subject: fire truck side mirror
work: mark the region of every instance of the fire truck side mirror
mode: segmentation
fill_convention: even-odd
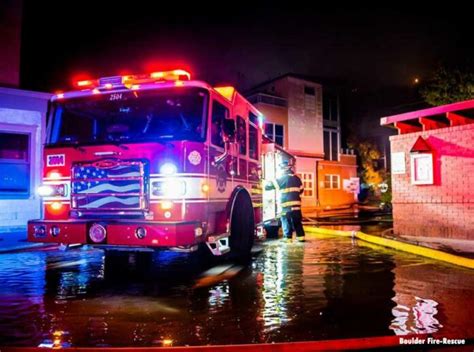
[[[230,142],[234,141],[235,137],[235,129],[236,131],[235,121],[232,119],[225,119],[224,118],[222,127],[223,131],[223,135],[224,139],[226,142]]]

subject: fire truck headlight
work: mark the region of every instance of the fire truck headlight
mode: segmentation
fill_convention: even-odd
[[[177,168],[175,164],[171,163],[164,163],[160,168],[160,173],[166,175],[172,175],[176,173],[177,172]]]
[[[54,191],[54,189],[52,186],[48,185],[42,185],[37,188],[37,194],[42,197],[45,197],[53,195]]]
[[[168,180],[152,182],[152,193],[154,196],[175,197],[184,196],[186,193],[186,185],[185,181],[173,179],[168,179]]]
[[[67,192],[67,187],[65,184],[61,184],[51,185],[47,184],[49,185],[42,185],[37,188],[37,194],[42,197],[61,196],[66,196]]]

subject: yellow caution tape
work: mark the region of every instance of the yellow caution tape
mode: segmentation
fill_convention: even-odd
[[[437,250],[425,247],[415,245],[368,234],[358,231],[347,231],[313,227],[309,226],[305,226],[304,228],[306,232],[313,233],[337,236],[349,237],[353,237],[363,241],[398,250],[422,256],[441,261],[460,266],[471,269],[474,269],[474,259],[471,259],[447,253]]]

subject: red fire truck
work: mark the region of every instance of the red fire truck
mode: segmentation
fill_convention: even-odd
[[[146,250],[163,248],[191,252],[205,245],[213,255],[219,256],[229,252],[237,256],[247,256],[256,237],[262,237],[264,224],[275,220],[277,212],[275,194],[262,192],[262,179],[276,176],[278,160],[292,157],[262,135],[262,116],[246,99],[231,87],[212,87],[206,83],[190,79],[190,74],[182,69],[141,75],[117,76],[77,82],[78,90],[56,95],[51,99],[44,156],[43,184],[37,190],[43,201],[43,219],[28,221],[28,241],[70,244],[89,244],[109,249]]]

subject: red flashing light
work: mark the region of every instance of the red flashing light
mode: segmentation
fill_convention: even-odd
[[[150,74],[150,78],[155,79],[163,80],[166,81],[170,80],[173,81],[186,80],[190,80],[191,78],[191,74],[187,71],[181,69],[177,69],[175,70],[169,71],[165,71],[153,72]]]
[[[164,72],[152,72],[150,75],[151,78],[163,78],[164,76]]]
[[[186,76],[189,81],[191,79],[191,77],[190,73],[186,71],[181,69],[177,69],[177,70],[172,71],[173,74],[177,76]]]
[[[75,84],[78,88],[85,89],[93,89],[92,94],[99,94],[101,89],[112,89],[115,87],[122,87],[124,86],[132,90],[136,90],[140,89],[140,84],[145,83],[163,82],[170,81],[174,81],[176,86],[183,86],[185,81],[191,79],[191,75],[188,71],[181,69],[174,69],[176,70],[151,72],[150,74],[132,75],[128,74],[124,75],[108,77],[97,79],[88,79],[76,81]],[[58,99],[64,96],[58,93],[57,97]]]
[[[51,205],[51,209],[55,211],[59,211],[62,208],[63,204],[64,203],[58,202],[53,202]]]
[[[77,81],[76,84],[77,86],[82,88],[87,87],[89,87],[93,85],[93,81],[89,80],[80,80],[82,81]]]
[[[56,171],[52,171],[47,174],[47,178],[55,180],[57,180],[61,179],[62,175],[60,172]]]

